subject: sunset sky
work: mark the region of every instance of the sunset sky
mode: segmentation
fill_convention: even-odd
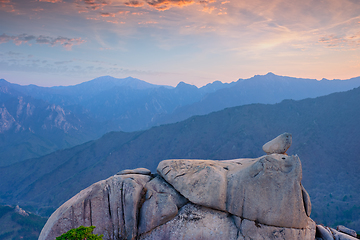
[[[270,72],[280,75],[307,78],[345,79],[360,76],[360,0],[215,0],[11,0],[0,0],[0,77],[14,83],[46,86],[63,85],[72,85],[106,75],[120,78],[131,76],[152,83],[174,85],[181,81],[199,86],[217,80],[228,82]]]

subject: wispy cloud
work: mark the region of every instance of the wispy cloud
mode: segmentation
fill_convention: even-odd
[[[340,48],[355,49],[360,48],[360,32],[356,34],[348,36],[342,36],[332,35],[324,36],[319,39],[319,43],[321,43],[325,45],[326,47],[331,48],[335,48],[339,49]]]
[[[31,44],[32,41],[35,41],[35,43],[40,44],[48,44],[52,46],[60,45],[66,49],[69,50],[75,45],[83,44],[86,41],[80,38],[72,38],[62,37],[60,36],[55,38],[53,37],[40,35],[40,36],[29,35],[24,33],[16,36],[11,36],[4,34],[0,35],[0,44],[2,43],[6,43],[10,41],[12,41],[17,45],[24,44],[22,43],[27,43]]]

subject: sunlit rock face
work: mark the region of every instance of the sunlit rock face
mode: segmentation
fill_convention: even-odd
[[[94,233],[104,235],[104,239],[140,239],[144,240],[153,239],[235,239],[315,239],[316,224],[310,219],[311,205],[309,196],[301,184],[302,172],[300,158],[296,156],[275,153],[252,159],[238,159],[221,161],[180,159],[166,160],[159,163],[156,175],[145,169],[140,169],[121,171],[116,175],[94,184],[76,195],[54,212],[44,227],[39,238],[40,240],[53,239],[71,229],[81,225],[88,226],[92,225],[96,226]]]

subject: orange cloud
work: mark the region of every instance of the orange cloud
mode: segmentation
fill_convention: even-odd
[[[202,4],[207,4],[216,2],[216,0],[200,0],[199,3]]]
[[[156,10],[160,11],[164,11],[169,9],[173,7],[182,7],[190,5],[195,3],[195,1],[193,0],[149,0],[151,1],[147,1],[148,5],[155,8]]]
[[[132,0],[130,1],[125,3],[125,5],[132,7],[141,7],[145,4],[144,3],[136,0]]]
[[[61,0],[37,0],[40,2],[45,2],[56,3],[60,3],[63,1]]]
[[[117,15],[114,13],[101,13],[101,16],[104,17],[114,17]]]
[[[105,18],[110,18],[108,17],[114,18],[118,15],[125,15],[130,13],[130,11],[119,11],[115,13],[104,12],[100,13],[101,16]],[[117,21],[113,20],[107,20],[107,22],[118,23]],[[91,19],[94,20],[100,20],[98,19]]]

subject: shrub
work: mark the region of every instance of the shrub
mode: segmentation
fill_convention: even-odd
[[[92,234],[92,232],[95,227],[95,226],[86,227],[82,226],[79,227],[75,229],[72,229],[58,237],[56,237],[56,240],[102,240],[103,235],[100,235]]]

